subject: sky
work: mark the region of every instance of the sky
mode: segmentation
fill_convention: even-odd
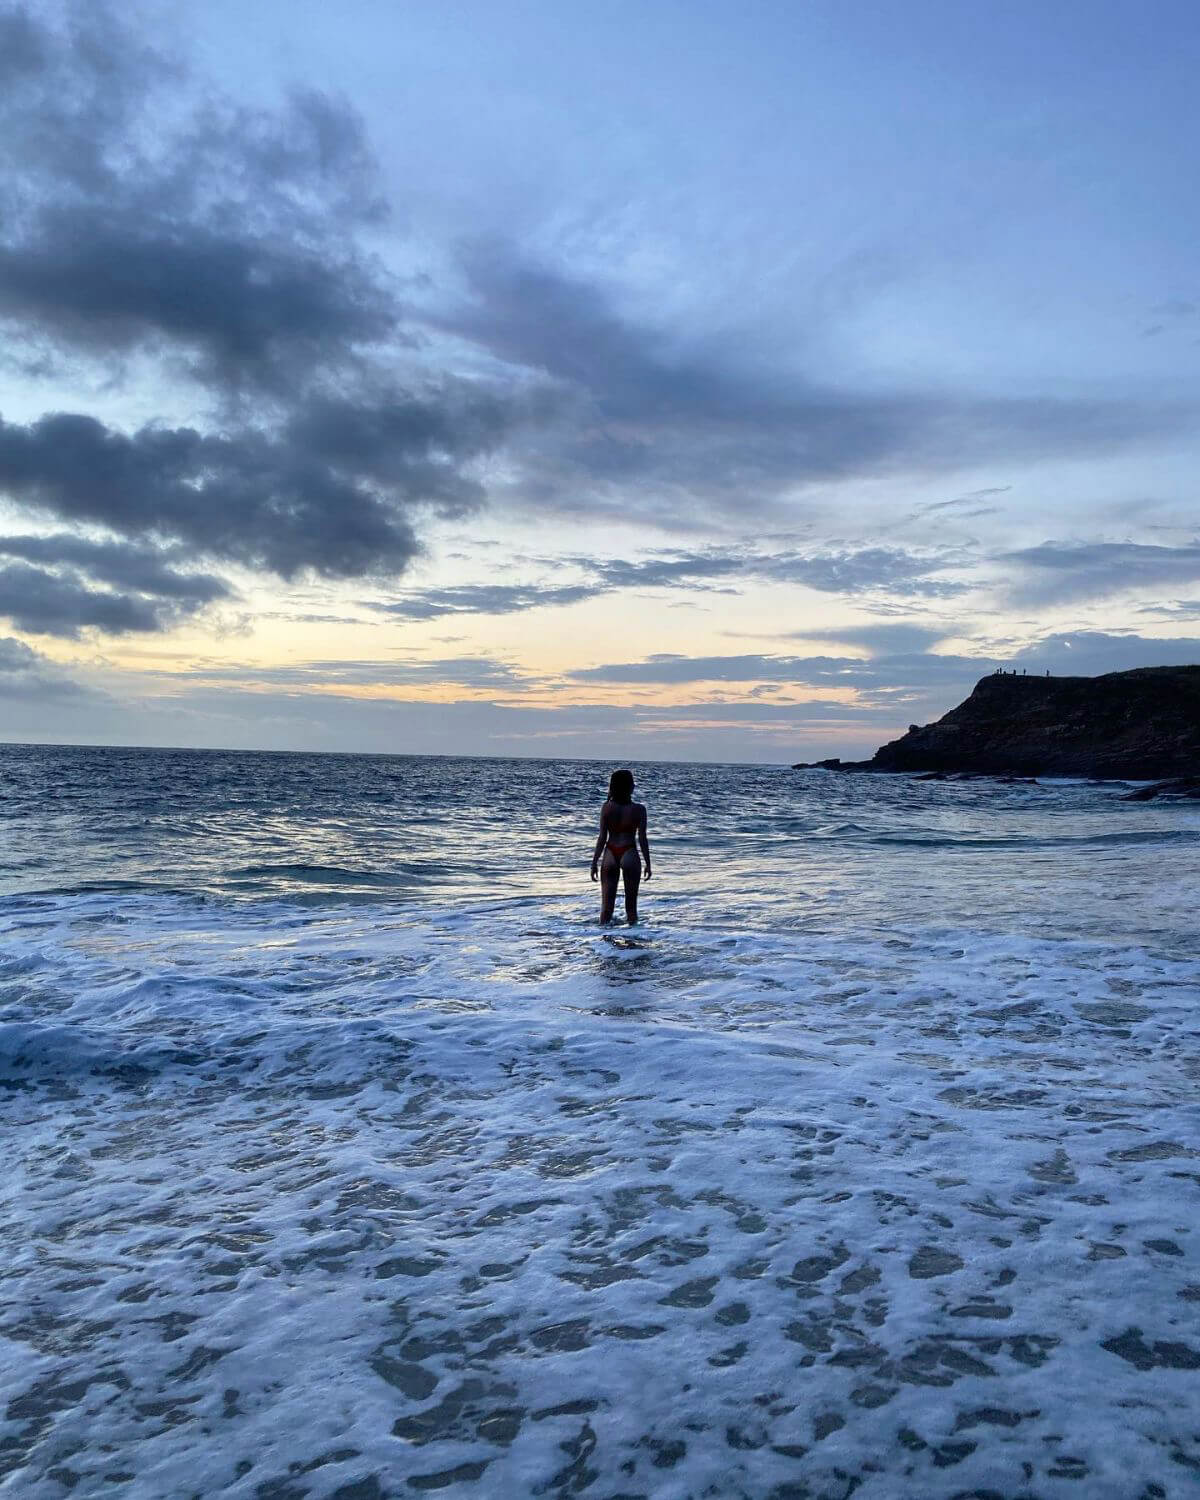
[[[1200,270],[1200,179],[1194,171],[1200,20],[1192,1],[633,0],[376,0],[18,5],[0,3],[0,740],[314,750],[774,762],[860,755],[949,709],[994,668],[1081,674],[1200,660]]]

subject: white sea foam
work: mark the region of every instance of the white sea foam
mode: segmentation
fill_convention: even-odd
[[[1152,1497],[1185,1493],[1200,1471],[1200,1136],[1197,1106],[1200,958],[1174,948],[952,921],[790,932],[689,918],[664,898],[650,927],[601,935],[559,901],[313,909],[102,893],[10,900],[4,908],[0,1053],[8,1158],[0,1199],[3,1240],[1,1491],[35,1500],[74,1495],[312,1497],[567,1495]]]

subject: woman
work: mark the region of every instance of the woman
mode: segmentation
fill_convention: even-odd
[[[640,844],[647,879],[651,878],[651,864],[646,832],[646,807],[633,803],[634,777],[629,769],[618,769],[611,774],[607,800],[602,808],[599,833],[591,866],[591,880],[601,880],[602,898],[600,923],[607,926],[612,920],[619,878],[623,875],[627,921],[630,925],[637,924],[637,898],[642,869],[636,845]]]

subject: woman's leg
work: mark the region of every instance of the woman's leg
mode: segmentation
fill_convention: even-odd
[[[605,926],[612,921],[620,872],[620,866],[611,851],[606,848],[602,856],[600,871],[601,894],[602,898],[601,907],[600,923]]]
[[[637,901],[642,868],[641,862],[636,850],[630,850],[622,857],[621,866],[624,884],[624,896],[627,921],[631,926],[638,922]]]

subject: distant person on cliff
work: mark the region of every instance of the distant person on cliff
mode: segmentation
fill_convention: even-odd
[[[612,921],[619,879],[623,877],[626,915],[630,926],[638,923],[637,900],[643,867],[636,848],[639,843],[645,862],[645,877],[651,878],[652,871],[646,831],[647,817],[645,806],[632,800],[635,783],[633,773],[627,769],[618,769],[611,774],[607,800],[601,811],[599,832],[591,866],[591,880],[601,882],[601,925],[608,925]]]

